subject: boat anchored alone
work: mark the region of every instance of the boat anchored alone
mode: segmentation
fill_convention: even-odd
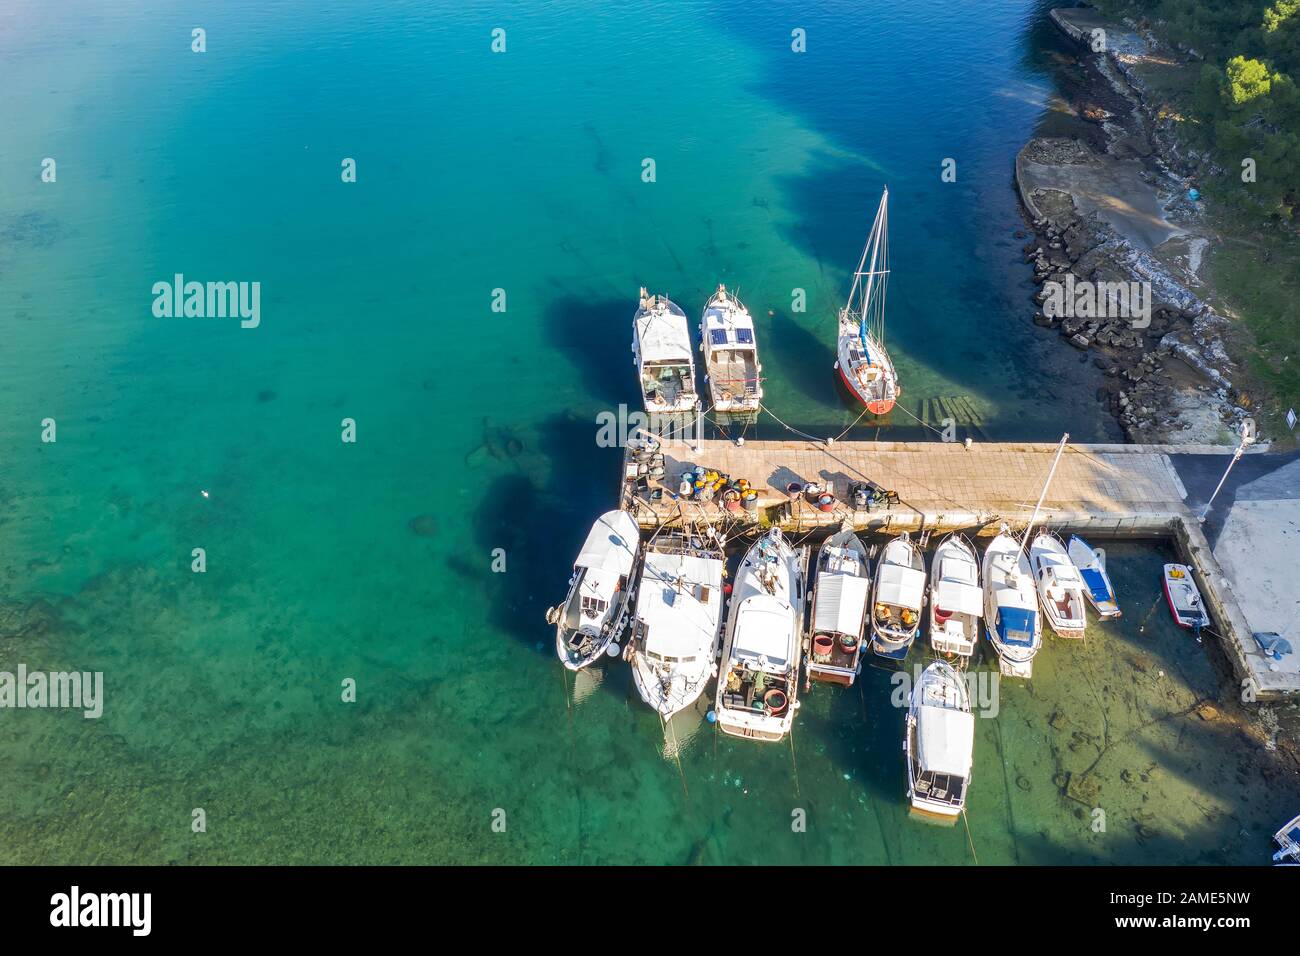
[[[1300,814],[1283,826],[1274,836],[1274,840],[1282,848],[1271,857],[1276,864],[1288,860],[1296,861],[1293,865],[1300,864]]]
[[[762,399],[761,373],[753,320],[749,312],[734,294],[727,291],[724,285],[720,285],[706,303],[701,322],[701,347],[704,358],[706,379],[714,409],[718,413],[757,413]]]
[[[1084,638],[1086,624],[1084,582],[1078,570],[1070,560],[1065,547],[1056,535],[1043,530],[1035,536],[1030,547],[1030,561],[1044,614],[1053,631],[1061,638]]]
[[[960,673],[945,661],[934,661],[923,671],[911,696],[904,744],[908,771],[908,796],[913,810],[954,821],[963,810],[973,763],[974,719],[971,709],[968,688]]]
[[[854,277],[854,282],[845,306],[839,311],[837,354],[836,366],[846,387],[874,415],[883,416],[892,409],[901,392],[895,369],[884,344],[885,299],[889,272],[887,249],[888,243],[887,208],[889,191],[885,188],[873,226]]]
[[[725,633],[722,669],[717,688],[716,711],[717,726],[726,734],[766,741],[779,741],[790,731],[798,704],[800,632],[805,607],[804,568],[807,550],[793,548],[776,527],[749,548],[736,575]]]
[[[1193,579],[1191,568],[1181,564],[1165,564],[1163,570],[1163,585],[1168,604],[1176,623],[1180,626],[1195,631],[1199,643],[1201,629],[1209,624],[1209,618],[1198,589]]]
[[[1084,595],[1101,619],[1119,618],[1122,614],[1115,590],[1105,569],[1104,554],[1098,550],[1094,549],[1083,539],[1075,534],[1069,538],[1067,551],[1071,561],[1079,571],[1085,586]]]
[[[806,653],[806,674],[809,682],[816,680],[851,686],[860,670],[862,639],[869,598],[870,582],[869,559],[866,547],[851,527],[845,527],[825,540],[817,552],[812,598],[812,631]]]
[[[979,636],[979,620],[982,615],[982,592],[980,587],[978,559],[974,548],[964,536],[954,533],[944,538],[935,550],[930,578],[930,643],[936,653],[965,662],[973,655]]]
[[[627,511],[609,511],[596,521],[583,544],[575,564],[566,601],[561,607],[548,609],[547,620],[556,626],[556,652],[565,667],[576,672],[591,664],[610,648],[617,648],[616,642],[626,628],[633,594],[633,574],[640,548],[639,531],[636,520]]]
[[[877,566],[871,619],[872,649],[875,654],[893,660],[904,660],[918,631],[925,594],[926,577],[922,553],[906,531],[885,544]]]
[[[694,372],[694,354],[687,317],[680,307],[663,295],[649,295],[643,286],[640,291],[639,306],[635,316],[632,349],[639,374],[644,405],[647,412],[664,414],[698,412],[701,406],[696,391]]]
[[[643,700],[666,719],[697,701],[710,678],[714,674],[723,603],[722,590],[725,566],[721,543],[710,526],[703,535],[667,531],[647,543],[636,597],[633,633],[628,652],[635,685]]]

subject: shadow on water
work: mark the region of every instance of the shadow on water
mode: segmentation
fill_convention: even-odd
[[[576,375],[582,382],[586,391],[603,405],[612,408],[636,399],[636,381],[630,349],[633,317],[636,307],[634,295],[624,299],[602,298],[591,299],[568,294],[549,303],[544,310],[543,325],[549,346],[563,354],[577,369]]]

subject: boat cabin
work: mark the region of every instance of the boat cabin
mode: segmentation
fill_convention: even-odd
[[[925,576],[923,571],[892,564],[883,564],[880,568],[872,619],[877,630],[892,639],[902,640],[914,635],[918,626],[923,599]]]
[[[808,676],[810,680],[820,680],[849,686],[853,683],[859,667],[864,621],[868,603],[870,583],[861,567],[860,557],[852,549],[827,547],[821,559],[816,585],[813,615],[813,633],[808,652]]]
[[[978,584],[978,568],[973,562],[959,561],[949,558],[944,562],[943,575],[935,587],[932,630],[930,635],[932,647],[939,653],[969,656],[973,653],[978,631],[978,621],[982,614],[983,593]]]

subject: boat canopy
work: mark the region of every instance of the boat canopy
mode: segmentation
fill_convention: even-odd
[[[814,627],[816,631],[860,636],[869,592],[869,582],[866,578],[822,571],[818,575],[814,616]]]
[[[643,363],[691,363],[693,352],[687,321],[683,315],[668,312],[664,313],[641,315],[635,320],[640,356]]]
[[[1000,639],[1006,644],[1025,647],[1032,646],[1034,637],[1035,611],[1025,608],[1006,606],[1000,606],[996,627]]]
[[[788,662],[793,624],[790,608],[772,595],[756,594],[744,599],[738,609],[732,638],[731,657],[757,669],[772,671],[784,671]]]
[[[1054,581],[1064,586],[1081,586],[1082,582],[1077,568],[1065,556],[1054,551],[1040,552],[1038,556],[1042,565]]]
[[[1114,596],[1103,573],[1099,570],[1088,568],[1081,571],[1081,575],[1093,598],[1098,601],[1106,601],[1113,600]]]
[[[924,572],[914,569],[892,564],[883,564],[880,569],[880,576],[876,596],[876,602],[915,610],[919,610],[922,604],[925,576]]]
[[[612,511],[604,514],[595,522],[584,543],[575,563],[577,567],[609,571],[619,575],[630,576],[639,542],[639,530],[635,520],[627,511]]]
[[[978,617],[982,616],[983,593],[982,589],[973,584],[944,577],[938,584],[936,598],[936,606],[948,612]]]
[[[917,717],[918,761],[923,772],[931,772],[966,778],[971,771],[974,734],[974,716],[969,712],[943,707],[921,706]]]
[[[723,560],[687,554],[667,554],[651,550],[646,556],[636,607],[637,618],[646,626],[646,651],[662,657],[681,658],[707,654],[713,645],[721,613],[721,596]]]

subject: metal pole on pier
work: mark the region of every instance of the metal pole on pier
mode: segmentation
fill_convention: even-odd
[[[1242,422],[1240,433],[1241,440],[1225,470],[1217,486],[1198,517],[1200,524],[1205,522],[1213,502],[1224,485],[1233,466],[1242,456],[1249,445],[1253,443],[1255,435],[1253,421],[1248,418]]]

